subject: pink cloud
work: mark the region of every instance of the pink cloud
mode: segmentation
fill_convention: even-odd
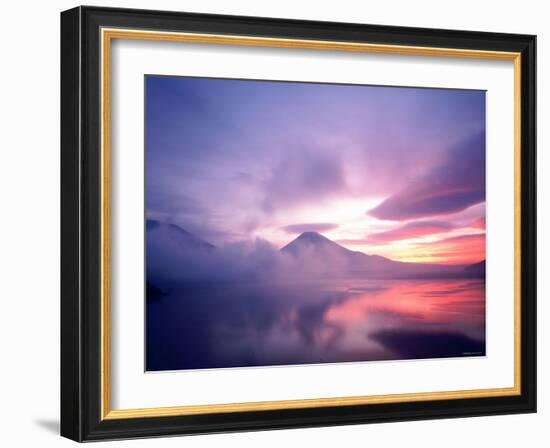
[[[486,221],[485,217],[481,217],[472,221],[469,225],[469,227],[479,229],[485,229],[486,227]]]
[[[437,234],[446,233],[454,229],[456,227],[449,223],[441,221],[418,221],[412,222],[387,231],[370,234],[364,240],[365,243],[372,244],[381,244],[390,243],[393,241],[410,239]]]
[[[486,255],[486,250],[485,245],[486,241],[486,237],[485,233],[479,233],[477,234],[463,235],[446,238],[433,242],[420,244],[416,246],[416,250],[424,257],[428,258],[433,261],[444,264],[466,264],[478,262],[485,259]]]

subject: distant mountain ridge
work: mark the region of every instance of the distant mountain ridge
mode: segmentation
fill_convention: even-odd
[[[146,230],[149,236],[153,236],[156,230],[162,232],[165,237],[169,239],[176,245],[181,245],[185,248],[202,249],[212,250],[216,247],[212,244],[201,239],[179,226],[174,224],[163,222],[151,219],[146,219]]]
[[[318,233],[310,231],[304,232],[282,248],[281,252],[299,257],[305,254],[324,260],[327,264],[334,263],[335,269],[342,268],[352,273],[376,276],[401,278],[456,277],[463,277],[470,276],[477,277],[481,276],[481,266],[483,266],[483,276],[485,261],[470,266],[414,263],[395,261],[379,255],[368,255],[362,252],[350,250],[340,245]]]
[[[303,233],[280,249],[280,253],[293,257],[299,262],[309,263],[313,262],[324,267],[327,275],[358,275],[376,278],[450,278],[471,277],[480,278],[485,276],[485,260],[471,265],[452,265],[413,263],[396,261],[377,255],[368,255],[362,252],[349,250],[317,232],[309,231]],[[214,245],[197,237],[191,233],[175,224],[165,223],[156,220],[148,219],[146,223],[148,245],[168,247],[172,250],[181,251],[181,254],[200,256],[213,256],[217,252]]]
[[[485,277],[486,273],[486,260],[483,260],[483,261],[467,266],[464,269],[466,273],[475,277]]]

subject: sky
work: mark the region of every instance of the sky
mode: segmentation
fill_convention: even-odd
[[[316,231],[349,249],[402,261],[453,264],[475,263],[485,258],[485,91],[370,86],[177,77],[147,75],[145,79],[146,93],[146,216],[150,218],[174,224],[217,246],[243,241],[264,240],[281,248],[304,231]]]

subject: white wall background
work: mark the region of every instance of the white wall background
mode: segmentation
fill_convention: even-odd
[[[2,360],[0,371],[0,439],[3,446],[70,446],[71,442],[58,436],[59,388],[59,12],[79,4],[71,1],[56,0],[47,2],[30,1],[6,2],[2,6],[0,92],[0,188],[2,217],[0,227],[1,292],[0,337]],[[550,236],[542,230],[550,224],[550,175],[544,176],[550,168],[550,158],[545,152],[547,131],[544,126],[550,119],[550,95],[545,81],[550,75],[550,55],[546,38],[550,39],[550,12],[543,1],[474,1],[448,2],[415,0],[376,2],[341,0],[334,2],[287,0],[270,1],[238,0],[154,0],[112,1],[86,2],[97,5],[290,18],[359,22],[366,23],[538,34],[538,88],[539,300],[539,414],[533,415],[492,417],[233,434],[118,442],[108,446],[163,447],[184,445],[191,447],[227,446],[231,447],[316,445],[321,447],[345,445],[446,447],[483,446],[547,446],[550,436],[550,390],[545,386],[548,363],[543,351],[550,343],[550,332],[541,325],[549,318],[544,301],[550,290],[548,258],[550,254]]]

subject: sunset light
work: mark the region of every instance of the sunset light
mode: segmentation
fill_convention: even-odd
[[[485,355],[485,91],[153,76],[146,76],[146,161],[147,371],[474,356]]]

